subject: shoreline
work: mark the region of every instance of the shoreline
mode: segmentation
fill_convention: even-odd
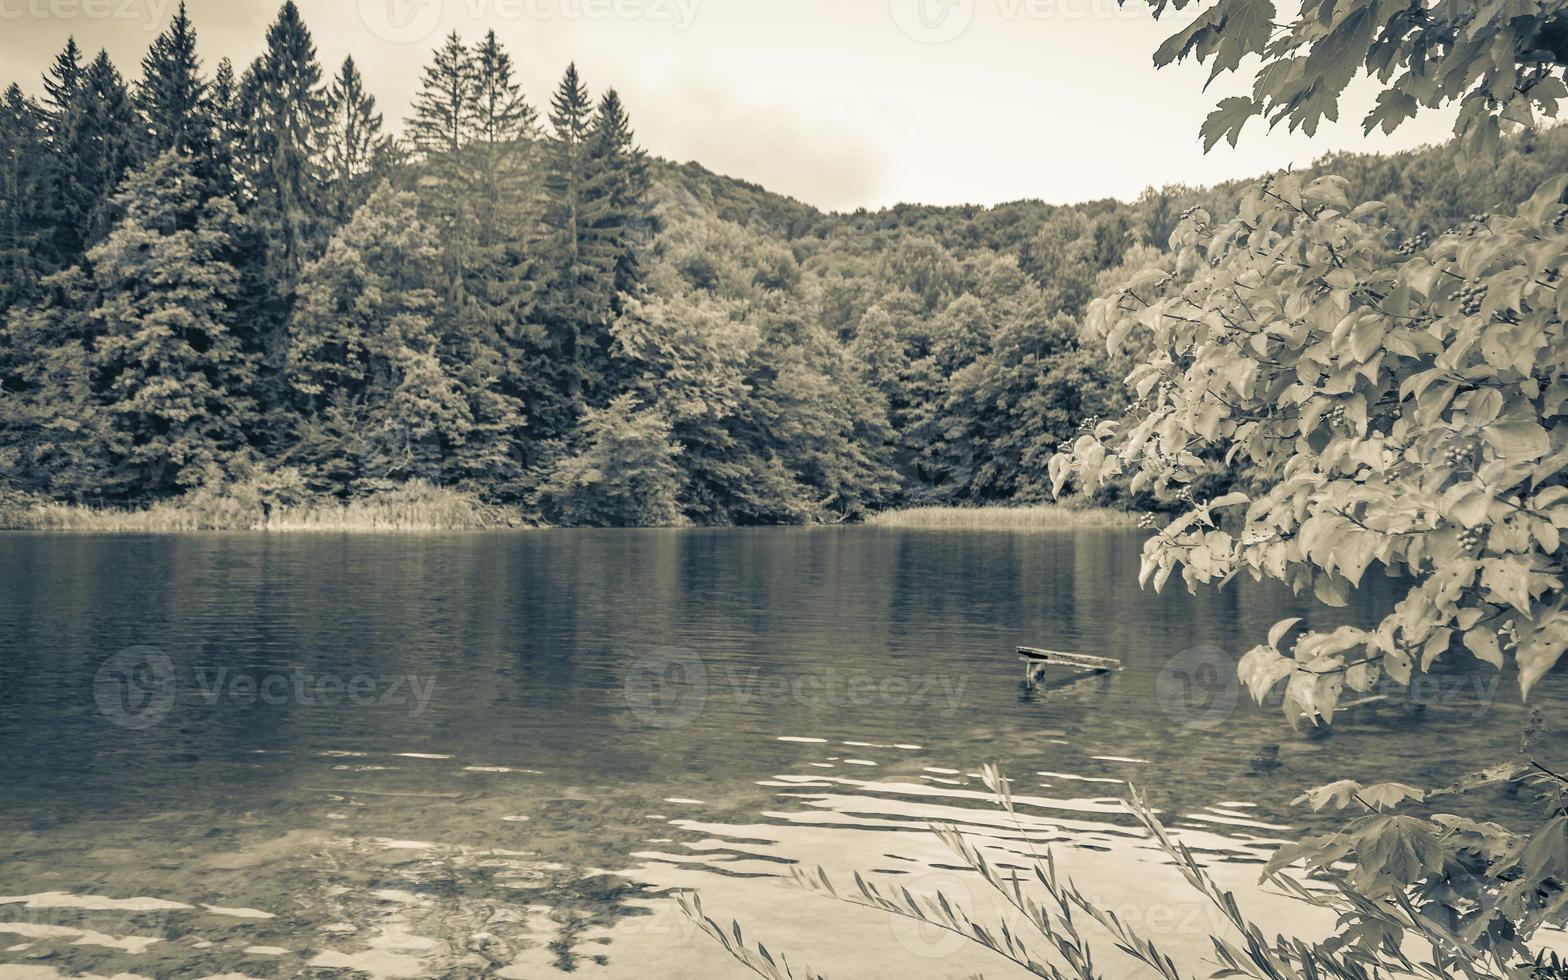
[[[934,506],[897,509],[883,512],[865,520],[867,526],[896,529],[975,530],[1007,530],[1030,531],[1088,528],[1135,528],[1138,522],[1138,514],[1128,511],[1091,505],[1046,503],[1010,505],[1006,504],[970,507]]]
[[[540,523],[516,507],[487,504],[471,494],[425,486],[410,487],[344,502],[329,498],[314,498],[282,506],[224,496],[198,496],[158,502],[139,508],[97,507],[24,497],[0,498],[0,532],[127,533],[231,533],[284,534],[381,533],[416,534],[513,530],[566,529]],[[930,506],[893,509],[875,514],[856,524],[818,526],[850,526],[912,530],[998,530],[1031,531],[1092,528],[1131,528],[1137,525],[1137,514],[1112,508],[1070,504],[1034,504],[967,507]]]

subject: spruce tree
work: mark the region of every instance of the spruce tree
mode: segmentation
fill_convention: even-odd
[[[331,216],[337,224],[344,223],[368,196],[372,175],[383,164],[389,139],[383,132],[383,115],[377,111],[375,98],[367,92],[353,58],[348,56],[334,79],[327,97],[328,124],[325,152]]]
[[[239,189],[236,179],[236,170],[244,142],[244,119],[240,93],[240,83],[236,76],[232,62],[226,56],[218,64],[208,91],[208,101],[214,134],[213,145],[214,172],[221,189],[240,203]]]
[[[320,160],[328,108],[315,46],[293,0],[286,0],[267,34],[267,49],[246,74],[240,91],[247,139],[245,166],[251,216],[268,242],[268,263],[280,293],[287,294],[305,264],[315,256],[323,235],[323,177]]]
[[[13,83],[0,98],[0,318],[17,303],[33,296],[40,279],[48,271],[41,254],[52,232],[48,217],[49,179],[44,111]]]
[[[106,53],[102,50],[74,83],[60,82],[60,92],[70,91],[62,110],[50,117],[52,207],[55,218],[54,250],[57,263],[63,266],[77,263],[87,248],[103,238],[114,218],[109,201],[124,176],[136,163],[139,124],[127,87]]]
[[[232,330],[231,307],[238,275],[226,259],[233,249],[232,230],[238,216],[230,200],[205,196],[191,157],[170,149],[128,178],[114,205],[123,215],[107,239],[87,253],[94,287],[101,300],[92,313],[100,334],[92,357],[103,411],[111,431],[109,447],[116,469],[109,483],[128,498],[179,492],[219,476],[221,463],[243,444],[252,371]]]
[[[57,122],[63,117],[69,104],[77,89],[85,69],[80,49],[74,37],[69,37],[65,47],[55,58],[43,79],[45,94],[45,107],[51,119]]]
[[[452,32],[434,54],[432,63],[424,68],[420,90],[414,101],[414,113],[407,126],[409,139],[418,152],[428,159],[455,155],[471,137],[477,78],[473,57],[458,33]]]
[[[173,150],[190,158],[204,183],[213,181],[216,175],[210,172],[214,162],[214,121],[207,83],[201,77],[200,61],[196,53],[196,35],[182,1],[170,26],[154,40],[142,62],[143,74],[136,92],[136,102],[144,120],[148,154],[154,156],[167,150]]]
[[[503,222],[514,217],[495,205],[513,205],[525,197],[524,181],[533,138],[537,136],[537,113],[523,96],[519,85],[513,78],[513,63],[492,29],[473,51],[474,83],[468,123],[472,159],[469,193],[477,205],[479,247],[493,245],[504,233]]]
[[[621,310],[620,297],[636,293],[640,279],[638,249],[646,243],[651,229],[647,200],[650,182],[645,151],[636,145],[629,121],[617,92],[611,88],[603,97],[596,112],[590,133],[588,197],[590,204],[589,229],[596,261],[613,264],[615,289],[614,304],[617,314]]]
[[[552,132],[546,147],[545,199],[541,219],[541,237],[534,249],[541,273],[536,281],[531,319],[543,328],[552,348],[557,387],[567,416],[545,419],[555,425],[567,424],[586,409],[600,385],[614,293],[613,265],[607,265],[595,251],[589,183],[591,146],[592,104],[574,65],[570,65],[552,100],[550,116]]]

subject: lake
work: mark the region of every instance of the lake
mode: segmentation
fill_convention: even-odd
[[[671,890],[697,889],[709,913],[832,978],[1018,976],[986,951],[797,888],[788,869],[823,866],[844,881],[857,868],[989,908],[993,900],[928,831],[930,821],[952,821],[1004,849],[1021,849],[976,774],[989,761],[1011,776],[1031,837],[1051,844],[1080,885],[1177,950],[1203,950],[1213,915],[1184,890],[1118,803],[1132,782],[1235,886],[1248,889],[1269,849],[1319,819],[1289,803],[1302,789],[1348,775],[1434,783],[1513,753],[1527,718],[1514,681],[1458,664],[1430,679],[1419,715],[1396,705],[1356,712],[1316,741],[1293,734],[1276,708],[1252,706],[1234,683],[1233,660],[1290,614],[1320,626],[1375,620],[1398,591],[1375,581],[1342,611],[1248,582],[1197,596],[1139,591],[1140,532],[1114,530],[1003,533],[838,528],[619,532],[566,531],[410,536],[5,534],[0,545],[0,976],[253,976],[748,977],[671,907]],[[1013,647],[1021,642],[1120,658],[1126,671],[1051,690],[1024,690]],[[1107,946],[1103,966],[1110,975],[1140,975]],[[1256,897],[1262,916],[1293,915],[1276,897]],[[1552,676],[1538,698],[1552,704],[1564,687]]]

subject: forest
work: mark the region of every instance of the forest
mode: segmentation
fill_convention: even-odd
[[[445,487],[561,526],[742,525],[847,521],[902,505],[1035,502],[1051,498],[1048,460],[1095,421],[1126,410],[1123,382],[1138,352],[1113,361],[1086,318],[1091,302],[1154,268],[1173,268],[1172,233],[1198,208],[1220,221],[1236,213],[1244,185],[1151,188],[1134,202],[899,208],[830,214],[743,182],[647,155],[614,88],[594,93],[571,65],[550,94],[521,92],[511,55],[495,37],[448,37],[429,57],[409,119],[389,125],[350,57],[334,71],[319,64],[309,30],[292,2],[283,4],[253,65],[206,64],[183,6],[130,74],[69,42],[34,89],[11,83],[0,103],[0,494],[102,508],[135,508],[201,494],[247,494],[263,501],[360,500],[407,486]],[[1568,169],[1568,135],[1551,128],[1507,139],[1496,167],[1460,175],[1451,145],[1393,156],[1331,155],[1307,170],[1346,177],[1350,199],[1384,200],[1378,244],[1394,256],[1521,200],[1547,176]],[[1108,480],[1100,501],[1158,510],[1161,495]]]

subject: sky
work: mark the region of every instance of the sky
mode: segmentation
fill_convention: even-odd
[[[471,41],[493,28],[512,54],[529,101],[542,108],[568,62],[575,60],[589,88],[619,90],[643,145],[660,156],[752,181],[826,209],[880,208],[900,202],[985,205],[1030,198],[1065,204],[1105,197],[1132,198],[1151,184],[1205,184],[1306,163],[1331,150],[1391,151],[1446,139],[1452,118],[1440,112],[1416,118],[1391,137],[1362,138],[1360,123],[1377,87],[1364,79],[1348,92],[1339,121],[1308,137],[1249,123],[1236,150],[1224,144],[1204,155],[1198,129],[1217,99],[1249,88],[1250,78],[1222,80],[1203,91],[1208,69],[1189,64],[1155,71],[1151,53],[1183,20],[1154,22],[1141,0],[1120,7],[1112,0],[298,0],[328,75],[351,53],[391,124],[403,117],[417,89],[420,69],[443,34],[455,30]],[[38,90],[38,77],[70,34],[89,50],[105,47],[124,73],[134,75],[147,44],[167,23],[178,0],[0,0],[0,81]],[[187,0],[207,68],[226,55],[242,67],[259,53],[276,5],[238,0]]]

